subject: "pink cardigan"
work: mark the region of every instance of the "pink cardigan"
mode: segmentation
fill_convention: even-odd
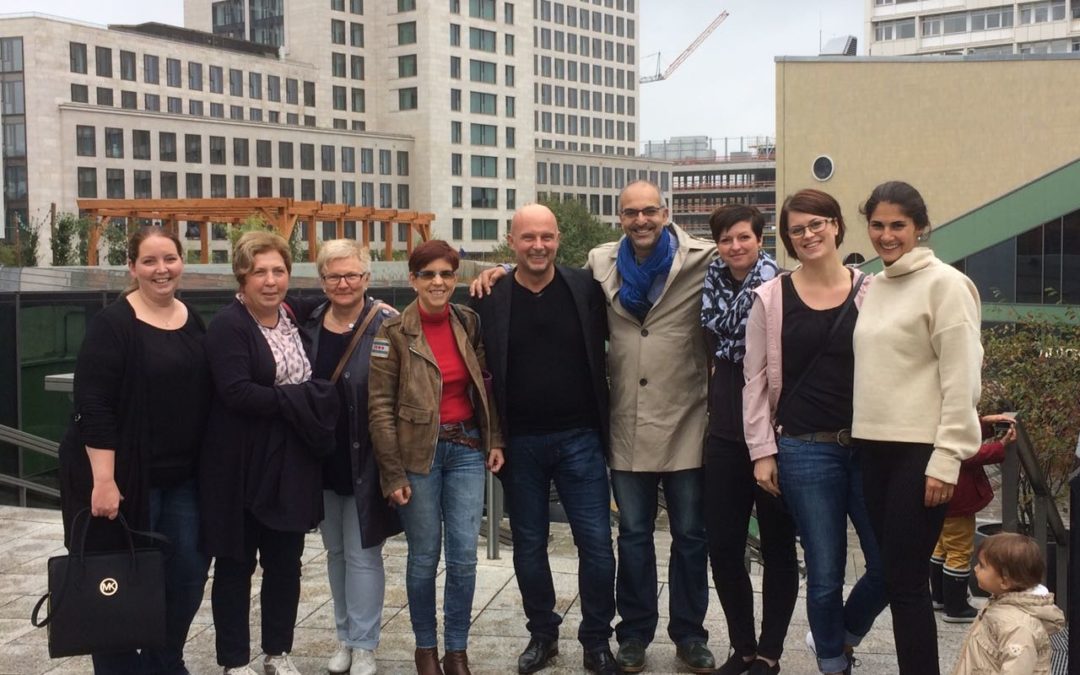
[[[783,307],[781,280],[786,273],[763,284],[753,291],[756,295],[746,328],[746,352],[743,365],[745,382],[743,392],[744,434],[752,461],[778,453],[774,429],[775,414],[782,387],[782,351],[781,346]],[[861,307],[863,299],[873,277],[856,270],[853,276],[853,285],[867,277],[854,300],[856,308]]]

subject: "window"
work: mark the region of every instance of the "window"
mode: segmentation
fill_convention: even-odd
[[[87,73],[87,44],[75,42],[69,42],[69,49],[70,72],[83,74]]]
[[[105,156],[111,158],[124,158],[124,137],[123,130],[119,128],[112,128],[106,127],[104,131],[105,137]]]
[[[160,75],[159,72],[160,68],[158,55],[144,54],[144,82],[150,84],[158,84]]]
[[[347,92],[346,87],[340,86],[332,86],[332,106],[334,110],[346,110],[347,106]]]
[[[399,184],[397,187],[397,209],[408,209],[410,206],[410,201],[409,184]]]
[[[303,85],[304,107],[315,107],[316,104],[315,83],[311,81],[304,81]]]
[[[188,89],[201,91],[203,87],[202,81],[203,77],[203,71],[202,66],[200,63],[188,61]]]
[[[506,189],[506,202],[505,207],[511,210],[516,208],[516,189]]]
[[[245,138],[233,138],[233,164],[236,166],[249,166],[249,141]]]
[[[398,12],[412,11],[416,10],[416,0],[397,0],[397,8]]]
[[[243,96],[243,71],[236,69],[229,69],[229,75],[230,95],[239,97]]]
[[[475,28],[469,28],[470,48],[483,51],[492,52],[496,51],[496,32]]]
[[[471,204],[472,208],[478,208],[493,209],[497,208],[497,188],[477,187],[471,187]]]
[[[177,143],[176,134],[172,132],[159,132],[159,161],[177,161]]]
[[[496,84],[496,63],[470,59],[470,79],[475,82],[480,82]],[[511,81],[506,84],[511,85]]]
[[[77,172],[78,198],[97,198],[97,176],[95,168],[87,167],[78,167]]]
[[[452,153],[451,158],[451,174],[457,176],[462,175],[462,154],[458,153]]]
[[[461,111],[461,89],[450,89],[450,107],[452,111]]]
[[[202,116],[204,112],[203,107],[203,102],[193,99],[189,101],[189,114],[193,116]]]
[[[416,27],[417,23],[415,21],[411,22],[406,22],[397,24],[398,45],[415,44],[417,40]]]
[[[368,174],[374,173],[374,153],[372,149],[368,148],[361,148],[361,172]]]
[[[364,57],[355,55],[350,55],[350,76],[352,79],[361,80],[365,79],[365,68]]]
[[[159,197],[163,199],[176,199],[178,195],[177,183],[178,184],[177,174],[174,172],[161,172],[159,176]]]
[[[99,46],[95,48],[95,56],[96,74],[100,77],[112,77],[112,52],[111,48]]]
[[[225,137],[219,136],[209,136],[209,160],[210,164],[219,165],[224,165],[226,162],[226,142]]]
[[[456,144],[460,144],[462,141],[462,123],[459,121],[451,121],[451,143]]]
[[[185,134],[185,161],[189,163],[202,163],[202,155],[201,136],[197,134]]]
[[[113,91],[111,88],[103,87],[96,87],[96,104],[100,106],[113,106]]]
[[[72,102],[81,103],[88,103],[88,87],[85,85],[72,83],[71,88],[71,96]]]
[[[152,172],[147,170],[135,170],[133,173],[133,195],[135,199],[150,199],[152,196]]]
[[[335,53],[337,52],[331,54],[332,60],[332,67],[331,71],[333,77],[346,77],[346,55],[343,53]]]
[[[508,33],[504,35],[504,50],[506,55],[510,56],[514,55],[514,36]]]
[[[124,171],[121,169],[106,169],[106,197],[110,199],[125,199],[125,188]]]
[[[244,107],[237,105],[230,105],[229,114],[229,118],[233,120],[244,120]]]
[[[322,171],[326,172],[335,170],[335,147],[331,145],[322,145],[320,148],[320,156],[321,162],[320,167]]]
[[[417,73],[417,57],[415,54],[398,56],[398,78],[416,77]]]
[[[495,0],[469,0],[469,17],[478,18],[495,21]]]
[[[412,87],[412,88],[398,89],[398,110],[412,110],[418,108],[418,88]]]
[[[463,205],[463,190],[462,186],[452,186],[452,208],[461,208]]]
[[[463,237],[463,218],[452,218],[452,238],[456,240],[461,240]]]
[[[363,0],[350,0],[349,4],[351,13],[356,14],[362,15],[364,13],[363,4]]]
[[[470,124],[470,141],[472,145],[478,145],[495,146],[497,143],[497,127],[493,125],[475,124]]]
[[[280,77],[275,75],[267,75],[267,99],[272,102],[281,102],[281,96]]]
[[[211,93],[223,93],[223,67],[210,65],[209,68],[209,89]]]
[[[364,24],[352,22],[350,25],[350,46],[362,48],[364,47]]]
[[[391,175],[391,159],[392,155],[390,150],[384,150],[379,150],[379,173],[382,175]]]
[[[248,76],[249,82],[249,95],[251,99],[262,99],[262,77],[260,73],[250,72]]]
[[[874,24],[876,41],[886,41],[911,38],[915,37],[915,29],[914,18],[894,21],[880,22]]]
[[[379,208],[392,208],[392,185],[388,183],[380,183],[379,188]]]
[[[505,99],[505,116],[509,118],[515,117],[515,97],[511,96],[507,96]]]
[[[409,176],[409,155],[407,151],[397,151],[396,155],[397,165],[397,176]]]
[[[92,126],[76,125],[76,148],[78,156],[96,156],[96,128]]]
[[[493,156],[471,155],[471,176],[476,177],[497,177],[497,166],[498,158]]]
[[[134,159],[143,160],[151,160],[151,152],[150,148],[151,144],[150,133],[148,130],[137,130],[132,130],[132,155]]]
[[[344,0],[331,0],[331,10],[336,11],[344,11]]]
[[[515,82],[515,67],[511,65],[506,65],[504,71],[504,81],[505,85],[510,87],[514,86]],[[494,82],[494,79],[491,80]]]
[[[470,92],[470,110],[473,113],[486,114],[496,114],[496,95],[479,92]]]
[[[343,45],[346,43],[345,32],[346,26],[345,21],[335,19],[331,21],[331,43]]]
[[[461,42],[461,29],[460,25],[456,24],[450,24],[450,46],[460,46]]]
[[[185,177],[186,178],[185,187],[185,198],[202,198],[202,175],[198,173],[187,173]]]
[[[366,111],[365,90],[360,88],[351,88],[351,110],[354,112],[362,113]]]
[[[181,63],[178,59],[166,58],[166,83],[168,86],[177,88],[181,87]]]
[[[360,202],[361,206],[374,206],[374,184],[370,182],[361,182],[361,195]]]
[[[506,158],[506,179],[516,179],[516,158]]]
[[[472,227],[472,240],[497,240],[498,236],[497,219],[472,219],[471,223]]]
[[[286,102],[289,104],[298,104],[298,80],[291,78],[286,78]]]
[[[226,198],[227,196],[226,190],[227,178],[224,174],[210,174],[210,198]]]
[[[279,141],[279,168],[286,169],[292,169],[294,165],[293,154],[293,142]]]
[[[453,55],[450,59],[450,77],[453,79],[461,79],[461,58]]]
[[[355,148],[344,146],[341,149],[341,171],[345,173],[355,173]]]
[[[514,24],[514,7],[513,3],[507,2],[504,5],[504,23],[510,25]],[[561,4],[556,6],[561,9]]]

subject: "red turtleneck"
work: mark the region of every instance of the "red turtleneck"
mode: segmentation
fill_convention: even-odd
[[[468,393],[470,378],[465,362],[458,349],[450,322],[450,309],[448,304],[440,314],[428,314],[418,303],[418,307],[424,335],[434,355],[442,376],[442,395],[439,412],[440,424],[450,424],[473,419],[474,412]]]

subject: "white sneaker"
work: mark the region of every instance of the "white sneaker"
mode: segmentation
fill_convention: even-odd
[[[302,675],[292,662],[287,653],[279,655],[266,655],[263,664],[263,668],[265,675]]]
[[[225,675],[258,675],[258,673],[247,665],[230,668],[225,668],[224,671]]]
[[[357,649],[353,651],[353,659],[351,667],[349,671],[350,675],[376,675],[377,672],[375,656],[373,650]]]
[[[353,652],[352,648],[343,643],[340,643],[338,650],[332,655],[328,662],[327,668],[330,673],[346,673],[350,671],[350,667],[353,662]]]

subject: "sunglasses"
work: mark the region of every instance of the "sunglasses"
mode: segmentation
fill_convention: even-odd
[[[437,276],[445,280],[453,279],[456,275],[456,271],[450,270],[443,270],[439,271],[429,270],[421,270],[413,274],[416,278],[427,281],[433,280]]]

